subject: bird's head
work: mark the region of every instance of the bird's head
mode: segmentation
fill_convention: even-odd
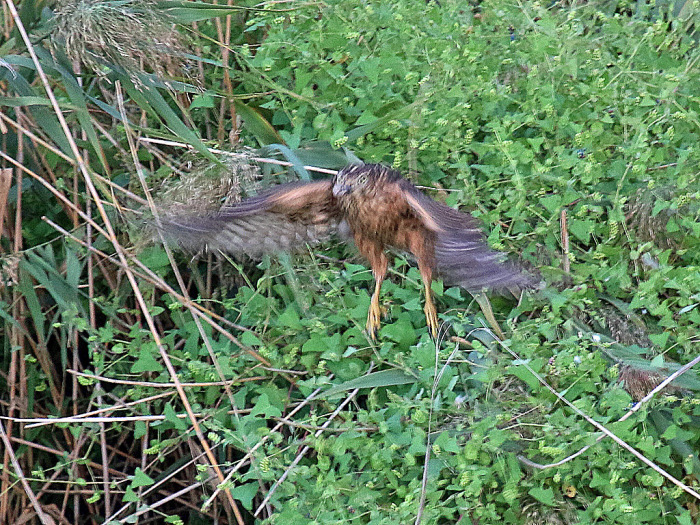
[[[334,178],[332,192],[335,197],[340,197],[360,191],[366,187],[370,181],[371,170],[368,169],[366,165],[351,165],[340,171]]]

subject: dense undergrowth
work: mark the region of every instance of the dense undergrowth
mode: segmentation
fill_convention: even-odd
[[[20,2],[22,19],[73,135],[65,137],[15,22],[6,14],[2,43],[3,165],[16,171],[0,180],[0,218],[4,219],[2,246],[2,413],[5,434],[0,521],[11,523],[25,512],[48,513],[57,523],[128,522],[150,518],[170,523],[413,523],[419,515],[425,523],[615,523],[690,524],[698,521],[698,500],[610,438],[595,441],[600,433],[581,413],[598,422],[662,471],[696,491],[700,485],[698,376],[691,369],[643,405],[636,404],[663,379],[698,355],[700,336],[700,95],[697,6],[620,2],[560,3],[350,1],[221,6],[174,2],[64,2],[56,14],[46,2]],[[141,174],[159,206],[217,207],[218,200],[278,181],[321,176],[303,164],[336,169],[355,158],[394,165],[436,198],[480,217],[491,245],[514,255],[546,284],[515,301],[505,297],[480,298],[434,283],[444,334],[436,348],[425,327],[419,271],[399,253],[381,298],[388,314],[375,344],[363,332],[372,283],[371,271],[352,249],[330,245],[258,262],[176,254],[185,292],[164,248],[145,235],[141,215],[147,208]],[[32,427],[27,419],[84,415],[105,418]],[[139,30],[120,31],[120,22],[140,9],[150,13]],[[97,194],[82,179],[70,141],[76,139]],[[290,170],[252,161],[255,154],[291,160]],[[117,54],[92,34],[108,27],[111,38],[121,38]],[[102,8],[93,27],[72,9]],[[143,137],[187,142],[194,153],[163,142],[137,141]],[[588,445],[586,452],[547,470],[531,466],[560,461]],[[112,240],[96,229],[108,223],[119,233]],[[242,152],[242,158],[209,151],[205,146]],[[119,252],[135,277],[131,286]],[[12,465],[8,443],[23,470]],[[201,505],[220,487],[212,506]],[[173,22],[188,41],[170,32]],[[173,371],[185,389],[175,389]]]

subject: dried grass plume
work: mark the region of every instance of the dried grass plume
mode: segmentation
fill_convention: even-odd
[[[124,0],[120,1],[94,0],[58,0],[54,15],[54,27],[51,34],[51,42],[54,49],[62,49],[71,60],[80,63],[99,74],[105,74],[110,64],[119,66],[130,72],[147,70],[162,78],[181,74],[185,63],[186,48],[170,17],[152,0]]]

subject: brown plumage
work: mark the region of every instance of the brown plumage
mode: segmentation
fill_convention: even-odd
[[[528,276],[503,261],[503,256],[488,247],[476,222],[470,215],[459,212],[426,196],[396,171],[380,165],[349,165],[330,180],[279,185],[230,207],[223,208],[215,216],[199,217],[162,217],[161,224],[165,238],[191,250],[205,249],[255,257],[277,251],[290,251],[303,245],[320,242],[338,234],[349,234],[360,252],[370,263],[375,279],[375,286],[367,322],[367,331],[374,338],[380,325],[379,291],[388,269],[388,258],[385,250],[390,247],[409,252],[415,256],[424,284],[426,298],[425,311],[428,327],[434,338],[438,333],[438,320],[430,289],[432,278],[437,275],[474,293],[485,289],[502,290],[528,285]]]

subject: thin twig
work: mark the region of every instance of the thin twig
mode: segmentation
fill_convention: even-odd
[[[206,439],[199,426],[186,394],[179,384],[177,373],[166,351],[144,298],[133,274],[127,266],[127,259],[117,237],[104,207],[101,203],[98,193],[93,183],[87,166],[83,160],[46,75],[12,0],[5,0],[18,30],[27,48],[38,75],[42,83],[70,147],[86,185],[88,192],[93,198],[108,233],[107,237],[112,244],[119,258],[126,268],[126,276],[134,293],[135,298],[151,333],[163,361],[170,375],[174,382],[182,403],[189,416],[195,432],[207,454],[208,459],[222,481],[223,477],[219,468],[215,457],[208,444]],[[225,489],[225,493],[231,507],[237,510],[237,506],[229,490]],[[243,518],[238,513],[237,518],[239,525],[243,525]]]
[[[6,452],[9,456],[11,462],[16,474],[22,485],[27,496],[28,496],[37,515],[43,524],[48,525],[54,525],[54,522],[52,518],[43,512],[43,510],[40,504],[30,486],[15,455],[2,422],[0,422],[0,438],[5,446]]]
[[[211,153],[220,154],[225,156],[229,156],[237,158],[243,158],[255,161],[261,163],[265,163],[288,167],[293,166],[293,163],[264,157],[252,157],[248,155],[212,148],[207,148]],[[195,150],[192,146],[188,144],[174,141],[153,138],[141,137],[140,141],[176,147],[180,147]],[[307,170],[332,175],[336,175],[339,171],[313,166],[302,166]]]
[[[435,342],[435,351],[434,380],[431,390],[431,394],[427,433],[426,438],[426,449],[424,457],[424,463],[423,474],[421,482],[421,494],[418,506],[418,511],[413,525],[419,525],[422,520],[424,511],[427,492],[428,470],[431,452],[430,437],[432,426],[432,419],[434,403],[438,385],[448,366],[459,350],[459,341],[456,345],[438,374],[439,354],[439,349],[442,341],[446,336],[449,329],[449,324],[442,324],[437,338]],[[478,327],[467,334],[467,338],[474,331],[479,329]]]
[[[221,482],[225,479],[223,474],[193,411],[175,370],[160,339],[159,335],[153,324],[153,320],[144,303],[142,309],[154,337],[162,358],[171,375],[183,403],[185,409],[189,416],[195,433],[213,471]],[[156,210],[148,189],[142,169],[138,160],[135,146],[124,107],[121,86],[118,81],[115,86],[118,106],[121,114],[126,133],[126,137],[132,154],[134,165],[152,211]],[[190,307],[190,311],[204,343],[212,356],[214,364],[223,381],[224,377],[217,360],[213,356],[214,352],[194,308]],[[239,525],[243,525],[243,517],[228,487],[225,491],[226,497]],[[168,247],[166,245],[165,249],[183,294],[187,293],[186,288]],[[142,297],[139,290],[136,297],[142,302]],[[132,272],[126,272],[130,279],[134,279]],[[224,386],[228,392],[228,388],[224,383]],[[232,400],[234,396],[229,392]],[[115,243],[115,248],[120,251]],[[134,291],[138,290],[137,286]]]
[[[59,457],[65,457],[66,453],[63,451],[52,448],[19,438],[12,437],[11,441],[30,448],[53,454]],[[208,517],[213,518],[214,517],[201,510],[199,506],[195,505],[188,501],[178,497],[177,502],[194,511],[206,514]],[[128,480],[128,475],[123,472],[111,467],[109,469],[110,474],[119,480]],[[102,466],[93,461],[89,460],[85,464],[89,467],[98,469]],[[165,490],[160,490],[159,492],[166,495],[170,495],[170,492]],[[61,470],[56,470],[56,474],[60,474]]]
[[[682,374],[700,362],[700,355],[669,376],[646,395],[643,399],[638,402],[625,414],[617,422],[622,422],[630,417],[655,395]],[[525,458],[521,459],[521,461],[531,467],[542,470],[563,465],[579,456],[593,446],[593,444],[583,447],[575,453],[570,455],[555,463],[547,464],[539,464]],[[607,436],[601,433],[596,439],[594,444],[600,442]]]
[[[118,410],[125,410],[132,406],[138,405],[162,398],[173,396],[176,392],[172,389],[171,391],[145,397],[129,402],[109,406],[99,409],[81,413],[74,415],[75,418],[84,418],[96,416]],[[55,418],[47,420],[47,425],[56,420]],[[38,423],[30,426],[36,427],[42,426],[42,424]],[[24,428],[30,428],[28,426]]]
[[[560,218],[561,238],[562,242],[563,262],[563,269],[566,274],[570,273],[569,245],[569,238],[567,222],[567,210],[562,208]]]
[[[133,258],[132,262],[142,269],[144,274],[132,268],[130,270],[134,275],[150,282],[171,295],[186,307],[192,306],[198,311],[198,315],[211,326],[239,348],[250,355],[265,366],[270,366],[270,362],[261,356],[253,349],[244,345],[235,337],[216,322],[212,318],[235,329],[250,330],[233,323],[180,294],[172,288],[137,258]],[[122,269],[128,268],[122,262],[87,244],[83,240],[76,237],[46,217],[41,218],[58,231]],[[293,383],[292,379],[284,373],[280,372],[281,376]],[[0,150],[0,156],[4,155]]]
[[[153,388],[170,388],[175,387],[175,383],[164,383],[137,381],[123,380],[111,378],[94,374],[83,373],[69,368],[66,372],[80,376],[110,383],[119,384],[150,387]],[[268,378],[261,376],[246,378],[239,378],[227,380],[212,382],[178,383],[184,388],[219,386],[226,386],[238,383],[263,380]]]
[[[298,454],[279,479],[272,486],[264,499],[255,512],[253,516],[257,517],[261,511],[267,504],[279,485],[284,482],[293,469],[301,460],[311,447],[307,444]],[[326,422],[321,427],[314,435],[316,437],[320,436],[331,423],[332,421],[340,412],[354,397],[359,391],[359,387],[350,392],[346,398],[328,418]],[[369,374],[373,369],[374,363],[371,363],[367,373]]]
[[[576,413],[582,417],[588,422],[613,440],[619,445],[627,450],[638,459],[680,488],[694,497],[700,500],[700,494],[680,481],[657,465],[624,441],[604,426],[590,417],[547,383],[542,376],[535,371],[527,362],[523,360],[507,345],[496,338],[497,343],[502,347],[516,359],[546,388],[562,402],[568,406]],[[519,454],[518,459],[526,465],[537,468],[535,463]],[[700,356],[687,365],[692,365],[700,361]],[[579,451],[576,456],[583,452]],[[686,367],[685,371],[691,367]],[[489,331],[487,328],[482,329]]]
[[[296,422],[284,417],[273,417],[272,419],[283,423],[287,426],[295,428],[300,428],[309,431],[334,432],[343,433],[350,430],[359,432],[362,431],[369,432],[378,430],[378,427],[363,427],[341,428],[330,429],[326,426],[310,425]]]
[[[115,416],[95,417],[84,417],[80,416],[52,418],[20,418],[0,416],[0,420],[8,420],[25,423],[32,423],[25,426],[28,429],[36,427],[56,424],[81,423],[111,423],[141,421],[161,421],[166,419],[165,415]],[[243,414],[248,413],[253,409],[228,410],[227,414]],[[175,417],[182,419],[188,418],[187,414],[175,414]],[[194,414],[199,417],[203,417],[207,414],[198,412]],[[115,411],[122,408],[116,407]]]
[[[284,424],[283,422],[278,422],[259,442],[248,451],[244,457],[240,459],[234,467],[228,472],[224,483],[230,479],[244,464],[245,461],[252,460],[253,453],[272,437]],[[302,402],[290,412],[286,417],[290,418],[314,399],[324,388],[317,388]],[[211,504],[218,493],[221,489],[222,484],[220,484],[211,496],[206,500],[202,506],[202,509],[207,509]]]
[[[173,492],[169,490],[167,491],[158,488],[163,484],[170,480],[179,473],[194,464],[201,459],[204,454],[203,452],[199,455],[194,455],[191,459],[161,478],[152,485],[143,490],[139,498],[141,500],[149,494],[155,491],[164,495],[167,500]],[[126,502],[121,508],[117,510],[105,520],[105,523],[111,523],[114,518],[130,507],[130,502]],[[149,506],[151,509],[158,506],[164,502],[164,499]],[[188,492],[197,488],[197,484],[186,486]],[[129,516],[129,518],[133,518],[139,515],[138,512]],[[150,509],[139,509],[145,512]],[[145,470],[144,465],[142,465],[142,470]]]

